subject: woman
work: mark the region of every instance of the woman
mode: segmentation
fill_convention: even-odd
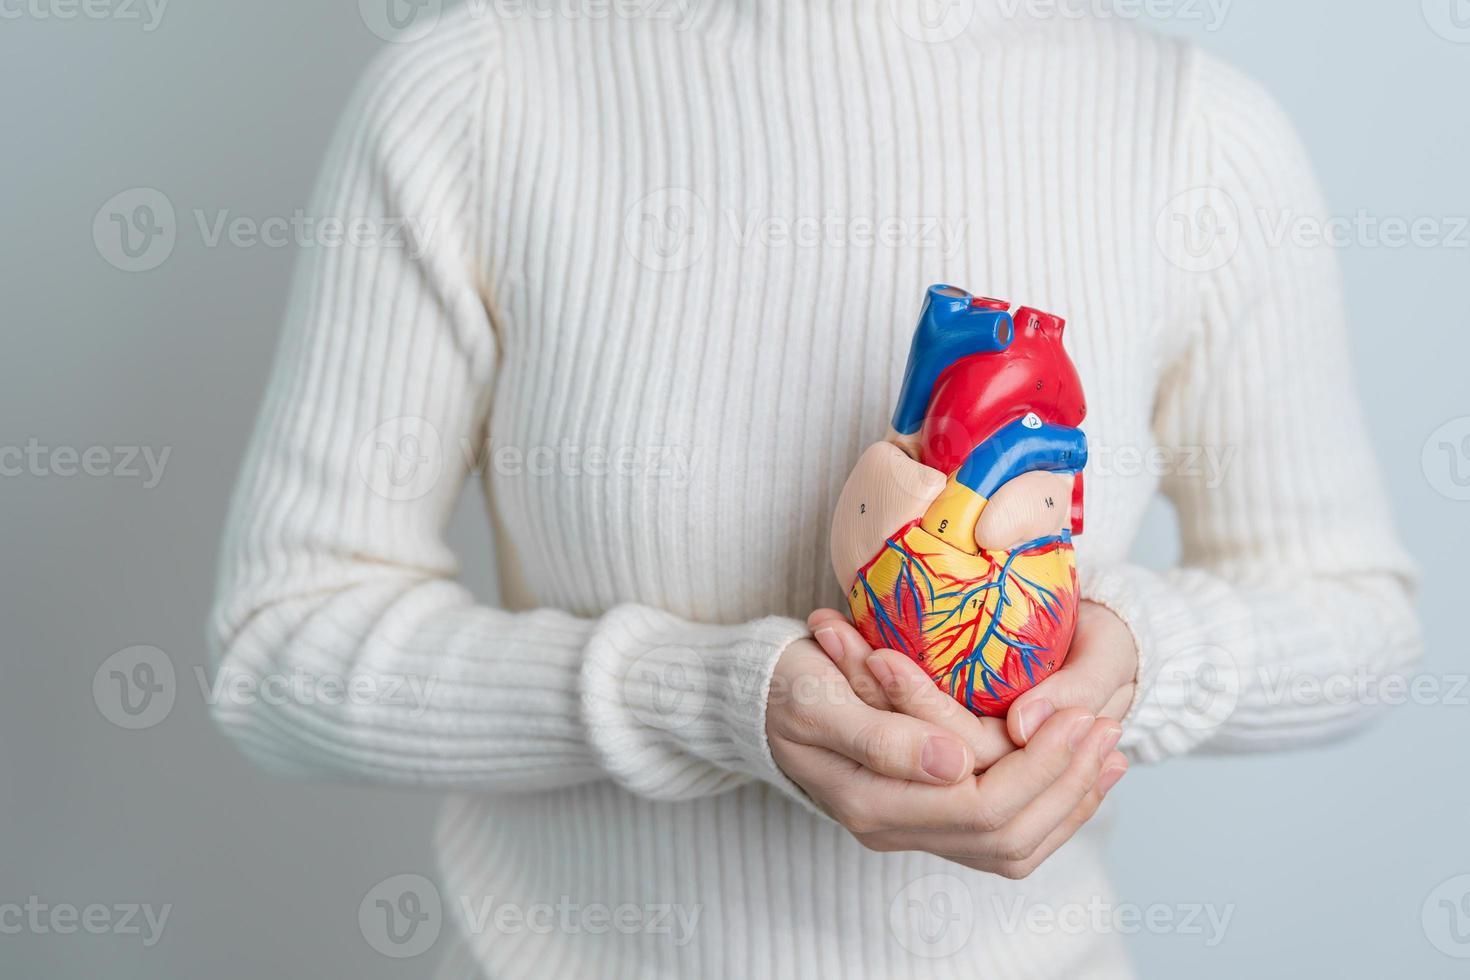
[[[457,15],[376,65],[333,146],[317,210],[359,226],[341,247],[308,254],[225,544],[214,636],[225,679],[305,675],[344,683],[354,697],[219,706],[217,719],[251,756],[278,771],[452,790],[437,833],[445,907],[457,918],[442,976],[1127,976],[1120,940],[1105,931],[1026,933],[1028,905],[1109,902],[1096,807],[1132,761],[1154,762],[1191,751],[1268,750],[1338,734],[1358,720],[1349,706],[1283,701],[1281,677],[1392,670],[1416,655],[1409,568],[1393,534],[1351,390],[1334,256],[1271,237],[1272,216],[1320,214],[1324,206],[1292,129],[1258,86],[1198,50],[1109,21],[1028,18],[998,0],[983,0],[964,23],[926,24],[878,1],[712,0],[671,19],[669,7],[550,17]],[[864,446],[882,435],[923,287],[945,281],[1060,313],[1090,404],[1087,533],[1077,540],[1084,610],[1067,665],[996,722],[981,724],[945,702],[901,656],[870,651],[837,614],[824,537],[837,492]],[[498,608],[479,604],[460,585],[444,528],[464,480],[483,468],[504,593]],[[1161,487],[1180,512],[1184,567],[1159,575],[1126,560],[1149,498]],[[571,909],[545,926],[463,914],[490,905]],[[612,925],[589,908],[625,909]]]

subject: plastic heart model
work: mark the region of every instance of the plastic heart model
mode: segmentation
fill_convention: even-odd
[[[1078,427],[1087,412],[1079,378],[1062,345],[1063,319],[1024,307],[1012,314],[1005,302],[976,298],[952,286],[930,288],[916,331],[889,441],[873,445],[862,457],[840,496],[832,532],[833,568],[847,591],[853,622],[872,647],[900,650],[921,665],[940,686],[979,715],[1002,715],[1012,701],[1061,665],[1071,641],[1077,613],[1077,578],[1071,537],[1082,529],[1082,473],[1087,460],[1086,439]]]

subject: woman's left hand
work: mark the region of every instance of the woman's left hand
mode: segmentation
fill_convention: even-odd
[[[1100,717],[1121,720],[1132,704],[1139,658],[1131,631],[1113,612],[1095,603],[1083,601],[1079,605],[1077,627],[1066,659],[1060,669],[1015,700],[1005,719],[1007,733],[1016,746],[1024,746],[1051,714],[1078,706]],[[813,613],[808,622],[818,641],[846,675],[855,692],[870,705],[881,710],[892,710],[883,686],[871,674],[865,663],[872,651],[842,613],[828,608]],[[984,725],[998,724],[999,720],[983,719]]]
[[[1084,600],[1079,605],[1077,625],[1067,658],[1059,669],[1033,688],[1018,697],[1009,710],[1006,718],[1008,732],[1017,745],[1024,745],[1051,715],[1068,708],[1081,707],[1101,717],[1121,720],[1132,704],[1138,667],[1138,653],[1131,631],[1116,615],[1103,606]]]

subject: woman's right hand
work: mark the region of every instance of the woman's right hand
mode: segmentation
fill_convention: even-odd
[[[898,652],[857,650],[890,710],[874,707],[875,697],[861,698],[845,673],[815,641],[803,639],[789,646],[776,665],[767,712],[767,735],[776,763],[822,809],[871,849],[879,851],[926,851],[977,869],[1014,878],[1026,877],[1091,817],[1109,789],[1127,769],[1127,760],[1114,750],[1122,731],[1118,723],[1075,708],[1057,712],[1019,750],[994,720],[976,718],[939,690],[918,666]]]

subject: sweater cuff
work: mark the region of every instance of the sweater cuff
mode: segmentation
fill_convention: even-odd
[[[631,792],[654,799],[681,800],[720,793],[757,779],[771,785],[813,813],[818,812],[807,796],[775,765],[765,731],[767,701],[775,665],[788,644],[808,634],[806,625],[796,620],[774,617],[734,626],[696,624],[648,607],[631,605],[615,608],[602,617],[589,643],[581,677],[581,709],[589,740],[606,773]]]
[[[1225,584],[1201,573],[1182,571],[1162,575],[1131,564],[1084,570],[1080,577],[1080,598],[1102,605],[1119,617],[1132,633],[1139,656],[1134,701],[1123,721],[1124,734],[1119,748],[1141,762],[1156,762],[1194,750],[1215,736],[1233,715],[1253,664],[1252,618],[1247,608]]]

